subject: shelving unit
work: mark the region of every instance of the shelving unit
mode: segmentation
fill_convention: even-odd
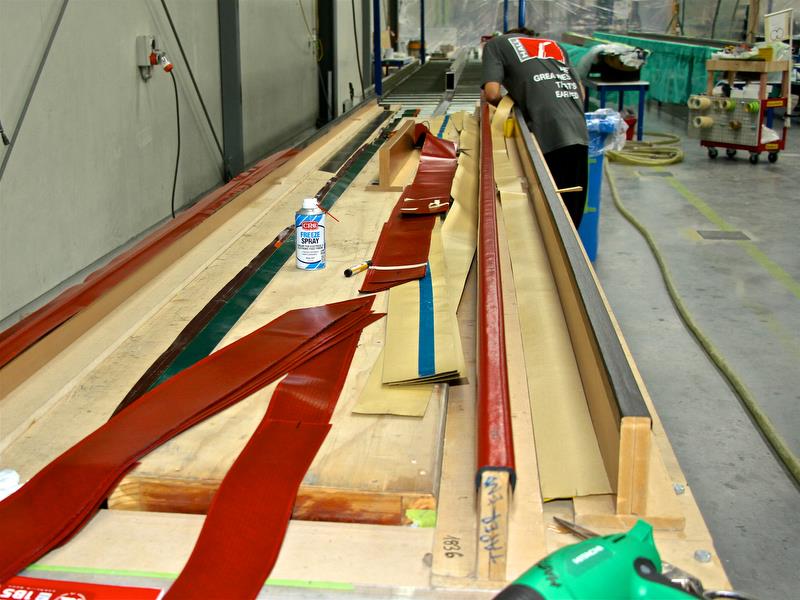
[[[763,126],[772,127],[774,108],[788,107],[790,92],[790,61],[731,60],[724,59],[714,59],[706,61],[707,79],[706,94],[711,101],[713,108],[693,110],[689,118],[712,111],[723,117],[719,124],[715,118],[713,126],[700,130],[701,145],[707,147],[709,158],[716,158],[719,147],[725,148],[727,156],[732,158],[738,149],[750,152],[750,162],[756,165],[762,152],[768,152],[769,162],[777,162],[779,151],[785,148],[790,121],[788,114],[785,116],[780,138],[776,140],[763,141]],[[729,98],[735,103],[729,103],[725,109],[719,101],[726,99],[712,96],[716,72],[725,72],[729,83],[733,85],[737,73],[759,73],[759,88],[757,98]],[[769,73],[782,72],[781,97],[769,98],[767,92],[767,81]],[[749,119],[750,127],[742,127]],[[754,110],[754,102],[758,103]]]

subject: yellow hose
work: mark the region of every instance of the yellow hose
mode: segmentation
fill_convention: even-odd
[[[680,143],[680,137],[670,134],[651,132],[645,132],[645,136],[664,138],[658,141],[628,141],[621,151],[608,151],[604,154],[610,161],[639,166],[660,166],[674,164],[682,161],[684,156],[683,152],[679,147],[669,145]]]
[[[708,356],[720,371],[753,419],[756,425],[796,483],[800,484],[800,461],[788,446],[769,418],[764,412],[750,391],[729,365],[718,349],[714,346],[708,337],[703,333],[686,307],[674,284],[672,276],[651,234],[622,203],[614,180],[606,164],[605,172],[614,204],[619,211],[638,231],[646,241],[658,265],[668,293],[681,319]]]

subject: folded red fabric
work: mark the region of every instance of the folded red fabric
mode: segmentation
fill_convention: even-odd
[[[511,486],[515,485],[516,478],[506,354],[503,299],[497,221],[497,191],[495,186],[491,134],[488,104],[484,100],[481,113],[481,146],[478,246],[477,369],[477,483],[483,470],[501,470],[510,472]]]
[[[330,428],[328,422],[334,410],[359,339],[359,331],[296,368],[277,386],[263,420],[225,477],[212,502],[198,540],[185,567],[166,595],[167,599],[204,599],[214,595],[208,590],[224,590],[227,597],[242,599],[255,598],[274,567],[286,532],[299,486]]]
[[[457,166],[456,146],[454,142],[437,138],[424,125],[416,124],[415,136],[424,136],[418,169],[414,181],[405,188],[388,221],[384,224],[372,258],[372,264],[368,270],[360,291],[365,293],[381,291],[425,276],[431,237],[436,215],[446,212],[451,202],[450,191]]]
[[[237,402],[359,331],[377,317],[370,312],[372,298],[357,299],[311,308],[289,311],[261,328],[214,353],[155,388],[50,463],[19,490],[0,503],[0,529],[3,533],[3,542],[0,546],[0,582],[4,581],[55,547],[66,541],[87,522],[119,481],[144,455],[193,425]]]

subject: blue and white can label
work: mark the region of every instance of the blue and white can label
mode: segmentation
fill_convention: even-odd
[[[301,269],[308,270],[316,270],[325,268],[325,214],[303,214],[298,212],[295,217],[296,235],[296,266]]]

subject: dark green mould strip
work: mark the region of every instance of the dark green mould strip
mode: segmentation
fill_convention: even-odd
[[[293,254],[295,249],[295,235],[289,235],[283,243],[242,286],[192,339],[150,387],[151,389],[188,367],[209,355],[236,323]],[[399,122],[399,118],[395,118],[374,141],[366,145],[345,164],[332,185],[325,192],[319,203],[325,210],[329,210],[347,189],[356,177],[364,168]],[[415,110],[406,110],[402,116],[414,116]]]

